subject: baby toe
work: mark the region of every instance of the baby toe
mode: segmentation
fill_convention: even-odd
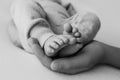
[[[81,37],[81,33],[79,32],[77,32],[73,35],[76,37]]]
[[[56,38],[58,39],[55,39],[55,42],[60,45],[63,45],[64,43],[60,38]]]
[[[46,55],[49,56],[53,56],[55,51],[54,50],[53,48],[49,47],[48,47],[46,51]]]
[[[64,26],[64,32],[69,34],[70,33],[72,32],[72,26],[68,23],[67,22]]]
[[[76,39],[75,38],[71,38],[69,42],[69,44],[71,44],[72,45],[76,43]]]
[[[59,44],[55,42],[51,42],[53,43],[50,43],[50,47],[55,48],[53,49],[58,49],[59,48]]]
[[[78,29],[74,27],[72,30],[72,32],[73,34],[79,31],[78,30]]]
[[[68,43],[69,39],[65,36],[60,36],[60,38],[65,44]]]

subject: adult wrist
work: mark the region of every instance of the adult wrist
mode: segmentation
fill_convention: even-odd
[[[105,44],[98,41],[95,41],[94,45],[95,43],[98,47],[98,53],[100,54],[99,58],[99,62],[98,63],[106,64],[107,62],[106,56],[107,56],[105,48]]]

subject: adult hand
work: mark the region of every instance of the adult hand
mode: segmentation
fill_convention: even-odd
[[[52,61],[51,65],[51,69],[58,72],[70,74],[74,74],[88,70],[95,66],[96,64],[100,63],[104,63],[105,55],[104,49],[101,43],[96,41],[92,41],[92,42],[88,44],[80,51],[75,55],[70,57],[55,59],[57,60]]]
[[[61,58],[53,60],[45,55],[42,49],[39,45],[37,41],[36,40],[31,38],[30,40],[29,38],[29,42],[31,46],[31,47],[35,54],[44,66],[45,66],[51,70],[58,72],[70,74],[74,74],[78,73],[82,71],[85,71],[91,68],[98,63],[103,61],[104,59],[104,50],[100,43],[96,41],[93,41],[87,45],[80,51],[75,55],[70,57]]]

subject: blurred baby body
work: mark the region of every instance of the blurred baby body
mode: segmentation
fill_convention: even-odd
[[[97,16],[91,13],[86,14],[82,16],[80,15],[79,17],[79,13],[71,15],[72,12],[73,14],[73,9],[74,9],[72,5],[71,4],[66,7],[65,7],[59,2],[54,1],[50,0],[42,0],[37,1],[28,0],[30,1],[24,3],[24,1],[23,0],[24,5],[28,5],[26,9],[26,6],[24,9],[28,11],[27,12],[21,16],[25,16],[24,17],[20,19],[20,18],[18,17],[22,15],[18,12],[22,12],[23,11],[18,11],[22,9],[18,9],[13,11],[15,12],[12,17],[17,27],[18,32],[21,36],[25,33],[20,31],[20,27],[22,27],[23,31],[26,26],[21,25],[21,23],[22,21],[19,20],[27,20],[29,21],[29,17],[33,17],[34,16],[36,17],[33,18],[36,19],[41,17],[42,22],[46,23],[44,24],[39,21],[40,22],[39,25],[35,26],[34,27],[36,28],[32,28],[31,32],[28,32],[32,35],[31,37],[37,38],[40,44],[41,43],[42,43],[41,47],[42,46],[46,54],[46,55],[51,56],[55,56],[56,54],[62,56],[66,56],[71,55],[75,53],[86,43],[92,40],[98,31],[99,24],[99,20]],[[41,34],[46,31],[40,31],[45,29],[43,28],[45,28],[47,32],[48,30],[47,34],[48,36],[50,34],[51,35],[46,37],[44,34]],[[16,4],[15,8],[20,8],[21,5],[19,3],[15,3],[20,5],[18,6]],[[24,44],[24,42],[27,46],[26,42],[22,41],[24,40],[20,38],[23,46]],[[39,16],[37,17],[34,13],[33,15],[32,12],[36,13],[36,14],[41,16]],[[30,15],[31,16],[24,15],[30,13],[32,14]],[[13,16],[20,14],[16,18]],[[41,15],[43,15],[45,16],[43,17],[42,17]],[[25,17],[28,18],[28,19],[23,18]],[[23,22],[22,24],[27,24]],[[41,35],[45,37],[43,37],[39,36]],[[31,10],[27,10],[28,8]],[[32,7],[31,5],[32,3]],[[29,24],[31,24],[30,22]],[[31,4],[28,4],[29,3]],[[92,25],[89,25],[90,24]],[[26,48],[27,50],[27,47]],[[29,53],[29,50],[28,51]]]

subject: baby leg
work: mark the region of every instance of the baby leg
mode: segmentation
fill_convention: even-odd
[[[18,38],[18,40],[20,39],[20,41],[16,41],[18,42],[17,43],[21,42],[21,43],[25,50],[29,51],[27,52],[32,52],[28,44],[27,43],[27,39],[30,37],[36,38],[39,42],[40,46],[45,50],[45,52],[48,56],[53,55],[56,53],[67,44],[68,41],[72,41],[71,40],[70,38],[65,35],[57,35],[51,30],[51,26],[49,24],[46,19],[46,17],[49,17],[46,15],[46,11],[44,11],[44,7],[42,5],[41,7],[41,2],[37,2],[36,0],[17,0],[17,2],[16,0],[12,6],[11,10],[11,14],[14,24],[15,22],[16,28],[13,29],[13,31],[11,30],[13,28],[10,28],[9,32],[10,31],[14,33],[10,33],[11,37],[13,36],[14,38],[11,39],[13,39],[16,37],[14,36],[15,32],[17,34],[18,32],[19,36],[17,35],[15,40],[14,40],[15,42]],[[56,48],[55,49],[53,52],[52,48]],[[49,4],[49,0],[48,3]],[[51,6],[47,6],[49,7]],[[69,38],[70,40],[68,40]]]
[[[68,35],[58,34],[54,33],[52,29],[53,27],[52,25],[51,27],[47,20],[43,19],[42,20],[42,21],[33,28],[31,32],[31,37],[37,38],[40,44],[43,48],[44,50],[46,55],[48,56],[52,56],[56,55],[56,53],[64,47],[68,45],[68,42],[72,43],[71,44],[75,43],[75,40],[72,36]],[[58,10],[54,9],[56,10],[52,12],[51,13],[51,14],[53,17],[50,17],[49,12],[51,11],[47,11],[49,9],[47,9],[43,7],[43,11],[45,12],[45,10],[47,13],[47,15],[46,15],[49,20],[51,20],[51,23],[55,21],[52,21],[54,17],[55,16],[59,15],[58,16],[58,17],[61,21],[65,18],[59,16],[62,16],[60,15],[65,16],[63,15],[58,13],[57,15],[57,12]],[[50,6],[48,6],[46,7],[53,8],[53,9],[55,8],[53,6],[57,7],[55,6],[57,5],[58,8],[60,8],[60,11],[64,10],[64,8],[58,4],[56,4],[54,2],[54,4]],[[56,31],[59,31],[57,28]],[[49,4],[49,1],[48,2]]]
[[[45,18],[46,13],[45,15],[43,10],[42,12],[42,10],[41,7],[38,2],[37,2],[34,0],[15,0],[11,6],[11,15],[13,23],[11,28],[10,26],[9,29],[10,30],[8,30],[11,37],[13,37],[12,40],[13,38],[13,43],[18,44],[19,44],[20,41],[20,46],[21,44],[23,48],[28,52],[33,53],[30,47],[27,42],[28,38],[31,37],[30,34],[32,29],[40,22],[41,22],[42,19]],[[15,40],[19,39],[18,40],[18,41]],[[17,42],[14,42],[15,41]]]
[[[8,34],[11,41],[14,45],[18,47],[23,49],[22,44],[21,46],[20,40],[18,36],[19,36],[18,33],[18,32],[14,23],[12,19],[10,22],[10,25],[8,27]]]

